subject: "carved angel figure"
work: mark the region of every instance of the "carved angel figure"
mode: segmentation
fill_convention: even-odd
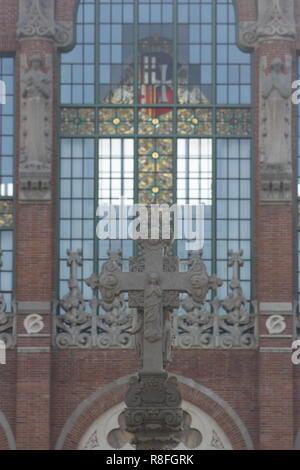
[[[266,75],[263,69],[262,87],[261,91],[262,95],[262,101],[263,129],[261,155],[262,162],[270,166],[283,167],[291,164],[290,139],[290,113],[291,107],[290,103],[291,87],[289,74],[284,73],[284,64],[280,58],[275,58],[271,65],[271,72]]]
[[[41,56],[33,56],[30,60],[30,67],[28,71],[24,73],[22,80],[23,115],[23,143],[21,151],[22,162],[39,166],[46,166],[50,163],[51,157],[51,148],[49,148],[49,123],[51,118],[50,113],[49,101],[51,94],[51,84],[50,77],[43,70],[43,61]]]

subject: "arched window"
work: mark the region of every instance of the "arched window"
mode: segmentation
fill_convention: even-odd
[[[250,299],[251,219],[251,137],[252,133],[251,110],[251,55],[243,52],[236,46],[236,28],[234,8],[230,0],[86,0],[80,2],[77,18],[76,45],[72,51],[61,54],[61,88],[60,129],[61,133],[60,176],[60,296],[66,292],[69,273],[65,261],[67,249],[82,248],[84,262],[80,276],[82,280],[94,272],[98,272],[109,248],[122,248],[125,260],[132,254],[132,243],[128,241],[99,241],[96,236],[96,208],[101,201],[117,203],[122,195],[134,202],[205,203],[205,241],[203,257],[210,272],[215,272],[226,281],[230,279],[227,265],[228,249],[244,249],[243,290]],[[177,253],[182,259],[187,256],[183,242],[178,242]],[[226,296],[228,287],[226,282],[218,294]],[[83,284],[84,295],[90,295]]]
[[[14,169],[14,68],[14,59],[11,57],[0,57],[0,153],[1,157],[0,162],[0,249],[2,253],[1,259],[2,263],[0,270],[0,292],[3,293],[8,312],[12,312],[13,278],[13,246],[14,212],[13,201],[14,189],[13,185]]]

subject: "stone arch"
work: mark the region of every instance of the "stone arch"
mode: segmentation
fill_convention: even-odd
[[[15,437],[13,433],[10,425],[6,417],[2,411],[0,411],[0,449],[3,450],[16,450],[16,444]]]
[[[73,450],[77,449],[82,438],[91,425],[105,412],[123,401],[128,384],[130,376],[126,376],[121,378],[106,386],[98,390],[81,402],[68,418],[55,445],[55,450]],[[228,437],[234,450],[250,450],[254,449],[251,437],[246,427],[240,418],[230,405],[213,391],[201,385],[190,379],[175,375],[178,380],[183,399],[199,408],[216,422]]]

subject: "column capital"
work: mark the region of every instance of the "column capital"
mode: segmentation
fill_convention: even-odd
[[[294,0],[258,0],[257,5],[257,21],[243,21],[239,22],[239,45],[245,49],[251,49],[257,47],[261,42],[273,40],[295,41],[296,37],[295,11],[294,6]]]
[[[17,38],[20,40],[28,39],[35,40],[44,40],[52,42],[58,47],[64,49],[71,47],[74,41],[74,29],[75,21],[57,21],[55,15],[56,0],[19,0],[17,31]],[[75,0],[74,4],[75,8],[79,2]]]

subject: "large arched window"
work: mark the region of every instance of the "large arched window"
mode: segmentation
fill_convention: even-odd
[[[236,45],[235,9],[229,0],[81,0],[77,16],[76,45],[72,51],[61,54],[61,89],[60,128],[61,132],[60,177],[60,296],[66,292],[69,274],[65,261],[67,249],[82,248],[84,261],[80,276],[82,280],[94,272],[98,272],[109,247],[122,248],[125,260],[132,254],[132,243],[128,241],[99,241],[96,236],[96,208],[101,201],[118,202],[121,196],[136,202],[152,202],[205,203],[205,241],[203,257],[207,264],[209,272],[215,272],[225,280],[230,278],[227,266],[228,248],[244,250],[245,264],[242,275],[244,292],[250,299],[251,216],[251,55],[243,52]],[[177,252],[182,259],[188,256],[182,243],[178,241]],[[218,294],[227,295],[227,282]],[[91,295],[83,284],[85,296]]]
[[[15,82],[14,61],[13,57],[0,57],[0,153],[1,157],[0,162],[0,244],[2,265],[0,269],[0,292],[3,293],[8,312],[12,312],[13,278],[13,250],[14,240],[13,236],[14,220],[13,196],[14,156],[15,151],[14,146],[14,86]]]

